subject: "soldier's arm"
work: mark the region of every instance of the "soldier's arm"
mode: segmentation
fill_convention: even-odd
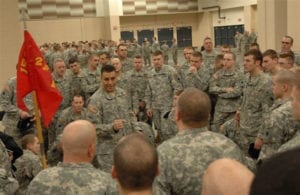
[[[205,71],[203,72],[192,74],[192,78],[194,79],[196,86],[196,88],[201,89],[203,91],[207,91],[207,90],[209,86],[209,75],[208,71]]]
[[[10,79],[5,86],[1,93],[0,104],[0,105],[5,112],[9,113],[13,113],[19,112],[19,114],[20,114],[22,110],[21,110],[16,106],[16,102],[13,102],[14,96],[15,95],[14,91],[16,86],[14,86],[13,81]]]
[[[219,77],[217,72],[216,74],[215,74],[210,78],[209,83],[209,93],[212,94],[217,94],[215,95],[221,94],[226,92],[225,88],[221,87],[218,86],[218,81]]]
[[[225,94],[220,94],[219,96],[223,98],[233,98],[240,97],[242,93],[242,85],[240,81],[238,80],[237,80],[234,87],[232,87],[232,91],[224,93]],[[239,78],[238,76],[237,78]]]

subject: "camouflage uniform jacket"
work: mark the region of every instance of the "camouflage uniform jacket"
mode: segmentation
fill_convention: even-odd
[[[158,109],[163,109],[163,108],[167,111],[171,109],[172,105],[172,100],[175,92],[181,89],[176,72],[176,71],[169,69],[171,68],[167,65],[163,65],[161,69],[162,70],[157,71],[153,68],[149,73],[149,84],[146,91],[146,103],[147,108]]]
[[[202,66],[196,71],[198,72],[192,73],[189,70],[189,69],[186,70],[185,77],[183,80],[183,88],[194,87],[201,90],[206,92],[208,89],[210,77],[208,72],[206,68]]]
[[[8,175],[6,170],[4,168],[0,168],[0,194],[9,195],[14,195],[17,190],[19,186],[18,183],[18,181]]]
[[[83,71],[85,75],[87,81],[87,85],[86,85],[84,90],[86,98],[87,101],[99,88],[100,84],[100,74],[101,74],[99,69],[94,70],[96,71],[91,71],[88,69],[83,69]]]
[[[96,125],[97,134],[98,138],[98,154],[112,154],[115,146],[121,137],[130,133],[133,131],[133,125],[132,112],[129,104],[127,95],[125,91],[117,87],[114,94],[108,93],[101,88],[91,97],[88,107],[87,117],[90,121]],[[124,119],[126,120],[124,129],[117,132],[114,131],[113,127],[113,123],[115,119]]]
[[[293,138],[281,146],[280,147],[277,152],[282,152],[287,151],[293,149],[297,147],[300,147],[300,131],[297,131]]]
[[[59,112],[68,107],[69,107],[71,100],[71,86],[70,79],[69,77],[65,75],[61,78],[58,78],[56,74],[53,71],[52,76],[52,77],[54,81],[56,86],[59,90],[63,98],[63,99],[58,110],[57,114],[59,114]]]
[[[85,75],[82,70],[81,70],[78,75],[74,75],[73,73],[70,74],[71,86],[71,99],[76,94],[81,94],[85,95],[86,92],[87,94],[88,84],[88,83]]]
[[[228,71],[221,69],[216,73],[217,77],[217,78],[212,77],[210,81],[209,92],[210,94],[214,94],[218,95],[217,98],[216,107],[215,105],[215,110],[222,112],[235,112],[238,108],[240,104],[240,97],[242,92],[241,79],[241,74],[233,69],[234,70]],[[233,91],[229,92],[225,92],[227,87],[232,87]]]
[[[206,127],[201,128],[188,129],[183,132],[179,132],[175,137],[162,143],[158,148],[160,167],[160,174],[156,179],[154,186],[154,190],[156,194],[177,194],[183,195],[200,194],[202,187],[202,178],[206,169],[211,162],[220,158],[231,158],[244,163],[244,157],[241,151],[236,144],[235,144],[229,139],[222,135],[208,131]]]
[[[240,126],[246,136],[257,137],[262,138],[263,134],[263,127],[264,121],[268,120],[269,114],[269,110],[273,102],[273,95],[271,85],[271,81],[270,77],[263,73],[259,73],[258,75],[251,77],[247,75],[243,84],[243,93],[241,105],[240,118]]]
[[[208,54],[205,50],[201,52],[203,57],[203,64],[206,69],[209,69],[210,67],[214,67],[215,59],[218,54],[217,53],[215,50],[213,50],[209,53]]]
[[[289,99],[284,100],[280,99],[279,99],[277,100],[276,100],[271,108],[271,112],[270,117],[268,121],[266,121],[265,126],[264,144],[262,147],[260,154],[260,158],[265,158],[269,157],[277,151],[280,146],[290,140],[300,128],[300,125],[294,119],[292,113],[291,100]]]
[[[103,195],[115,191],[115,184],[109,175],[101,171],[96,169],[89,163],[59,163],[57,167],[48,168],[40,172],[33,180],[30,184],[28,188],[27,195],[48,194],[54,194],[58,195],[67,194],[77,194],[75,195],[84,194],[94,194]]]
[[[16,170],[15,174],[20,186],[19,185],[18,193],[23,194],[25,194],[28,186],[29,184],[32,180],[42,169],[41,161],[40,160],[39,156],[33,153],[32,151],[28,150],[24,150],[23,153],[23,155],[16,160],[15,164],[14,164],[17,170]]]
[[[120,61],[122,65],[122,72],[124,73],[128,71],[133,69],[133,64],[132,60],[128,59],[130,58],[126,58],[122,60],[120,58]]]

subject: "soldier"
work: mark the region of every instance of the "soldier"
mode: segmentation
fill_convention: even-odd
[[[172,57],[173,61],[174,67],[177,67],[178,65],[178,47],[177,42],[175,38],[173,38],[171,48]]]
[[[58,119],[56,127],[56,135],[57,135],[61,134],[66,125],[73,121],[81,119],[83,120],[87,118],[86,113],[87,115],[87,110],[84,106],[84,98],[83,96],[79,94],[75,94],[72,99],[72,102],[70,107],[68,107],[62,111]]]
[[[236,39],[234,39],[235,41],[235,47],[236,47],[238,52],[242,51],[241,50],[240,47],[240,43],[242,35],[239,31],[236,31],[236,34],[234,38]]]
[[[48,144],[49,148],[51,145],[55,140],[57,135],[56,134],[56,124],[59,116],[62,110],[66,108],[70,105],[71,91],[70,92],[71,86],[70,79],[66,74],[66,67],[65,63],[62,59],[58,58],[59,59],[55,59],[53,68],[52,77],[54,82],[61,94],[63,98],[63,99],[48,129]]]
[[[245,153],[248,154],[248,149],[250,144],[254,142],[255,149],[260,149],[262,144],[264,132],[263,133],[264,127],[264,121],[268,119],[269,115],[269,109],[273,102],[273,95],[271,89],[271,81],[270,77],[266,75],[261,71],[260,67],[262,60],[262,54],[257,50],[251,50],[245,54],[244,59],[244,68],[247,73],[243,82],[243,93],[240,110],[237,111],[236,115],[236,121],[232,122],[231,120],[226,122],[224,126],[227,130],[226,126],[232,124],[230,128],[233,132],[225,132],[225,134],[237,134],[233,136],[234,141],[239,144]]]
[[[294,67],[295,56],[293,52],[287,52],[289,53],[285,53],[279,54],[278,63],[280,67],[286,69],[290,69]]]
[[[179,194],[183,195],[188,194],[200,194],[202,187],[202,177],[206,169],[210,163],[220,158],[231,158],[243,163],[244,161],[244,157],[237,145],[227,138],[222,135],[208,131],[206,127],[208,123],[210,111],[210,102],[208,96],[203,92],[194,88],[188,88],[180,95],[176,106],[175,115],[175,119],[179,132],[175,137],[161,144],[158,148],[160,167],[160,174],[156,179],[154,192],[157,194]]]
[[[140,44],[139,46],[137,39],[134,38],[133,41],[132,45],[135,47],[135,52],[133,57],[138,55],[142,55],[142,48]]]
[[[170,69],[171,67],[163,64],[163,57],[161,51],[156,51],[153,55],[153,62],[154,68],[149,73],[149,84],[146,91],[146,99],[147,113],[149,117],[153,117],[154,124],[158,131],[158,135],[162,142],[166,138],[163,130],[161,126],[161,121],[164,113],[171,110],[172,104],[172,98],[176,92],[182,88],[178,82],[177,76],[175,71]]]
[[[210,94],[216,94],[217,98],[214,115],[212,126],[212,130],[216,132],[220,132],[220,126],[226,121],[233,118],[240,104],[240,97],[242,92],[241,81],[242,75],[235,67],[236,61],[236,57],[234,53],[229,52],[229,53],[224,54],[223,63],[223,68],[214,74],[210,82],[209,91]]]
[[[152,45],[151,50],[152,48],[152,53],[157,52],[155,51],[160,50],[160,46],[158,41],[156,37],[153,37],[152,40]]]
[[[199,89],[203,91],[207,91],[208,89],[209,83],[209,79],[210,79],[208,71],[203,67],[202,60],[202,54],[199,52],[197,51],[193,53],[190,59],[190,65],[189,69],[186,70],[185,77],[183,80],[183,88],[192,87],[198,88]]]
[[[2,91],[0,98],[0,105],[5,112],[2,122],[3,126],[5,127],[4,132],[9,135],[12,136],[19,146],[21,146],[21,138],[23,135],[20,129],[17,128],[18,121],[22,119],[27,119],[33,116],[33,105],[32,98],[31,94],[28,95],[23,99],[26,105],[29,110],[28,112],[20,109],[17,107],[16,86],[17,77],[14,77],[10,78]],[[32,128],[27,131],[27,133],[34,133],[34,128]]]
[[[100,69],[105,65],[106,65],[110,64],[111,58],[110,54],[107,52],[106,51],[102,52],[99,56],[100,56],[99,59],[100,59],[99,68]]]
[[[8,154],[7,150],[0,138],[0,193],[2,194],[6,194],[11,195],[15,194],[15,193],[19,187],[18,181],[13,178],[11,172],[11,167],[10,158]]]
[[[264,72],[270,73],[273,76],[278,73],[281,69],[281,68],[278,63],[278,56],[276,51],[271,49],[267,49],[262,55],[263,55],[263,61],[262,65]]]
[[[258,159],[264,160],[272,156],[279,148],[283,144],[291,139],[298,130],[300,130],[300,125],[297,124],[292,115],[291,97],[293,73],[288,70],[280,70],[273,78],[273,92],[275,99],[275,101],[270,110],[270,115],[269,119],[265,123],[263,145]]]
[[[248,31],[244,31],[243,35],[242,35],[240,40],[241,50],[241,56],[244,56],[245,53],[248,52],[250,44],[249,33]]]
[[[185,49],[184,47],[183,53],[185,60],[183,64],[178,68],[178,75],[180,84],[183,86],[185,84],[183,84],[186,72],[187,72],[186,69],[187,71],[190,67],[190,59],[194,51],[195,50],[191,47],[186,47]]]
[[[108,174],[94,168],[90,163],[94,157],[96,152],[97,137],[94,125],[87,121],[82,120],[78,120],[67,125],[62,134],[62,146],[64,155],[63,158],[63,162],[54,167],[43,170],[33,179],[28,188],[27,194],[93,194],[105,194],[113,191],[115,187],[114,183],[111,179]]]
[[[22,141],[23,155],[19,158],[16,161],[14,165],[15,165],[16,169],[15,173],[16,177],[19,182],[19,188],[17,193],[20,194],[26,194],[27,189],[29,185],[29,184],[38,173],[42,170],[42,166],[39,155],[40,153],[40,144],[38,139],[35,135],[31,134],[30,134],[23,136]]]
[[[50,69],[53,71],[54,69],[54,63],[55,59],[59,58],[62,59],[63,59],[63,57],[62,48],[60,44],[55,43],[53,46],[53,51],[50,55],[49,60],[49,64],[48,64]]]
[[[112,177],[118,181],[118,190],[120,195],[131,194],[152,194],[152,184],[156,176],[159,172],[158,167],[158,157],[157,152],[153,144],[148,141],[144,136],[138,133],[133,133],[128,135],[121,139],[114,150],[114,164],[111,173]]]
[[[128,101],[128,97],[125,91],[116,86],[117,79],[116,70],[114,66],[108,65],[102,68],[101,73],[101,87],[91,98],[88,107],[88,111],[87,116],[89,120],[95,124],[99,142],[98,140],[97,156],[101,166],[104,171],[110,172],[111,166],[113,162],[113,149],[120,138],[135,130],[135,126],[133,124],[133,115]]]
[[[122,66],[123,66],[119,58],[115,57],[112,57],[111,62],[111,64],[115,67],[116,71],[116,73],[117,79],[116,77],[117,83],[117,87],[118,87],[126,91],[127,95],[129,95],[129,87],[130,87],[128,83],[128,73],[129,71],[125,73],[123,72],[122,71]]]
[[[257,41],[257,36],[254,30],[255,29],[251,29],[251,33],[249,35],[249,40],[250,44],[258,42]]]
[[[168,52],[169,54],[169,46],[168,46],[166,41],[164,41],[162,47],[161,45],[161,50],[163,54],[163,60],[164,64],[168,65],[169,56]]]
[[[132,61],[127,57],[127,53],[128,49],[126,44],[119,44],[117,47],[116,53],[118,57],[119,58],[122,65],[122,67],[121,71],[124,73],[130,70],[132,70],[133,66],[132,68]]]
[[[217,53],[213,48],[213,43],[211,38],[210,37],[206,37],[203,42],[204,50],[203,52],[202,50],[203,62],[204,66],[206,69],[210,69],[209,68],[214,66],[214,62],[217,55]]]
[[[151,60],[150,56],[151,52],[151,45],[148,41],[147,38],[144,38],[144,40],[142,46],[142,53],[144,61],[145,66],[147,66],[151,67]]]
[[[85,100],[88,101],[91,96],[97,91],[99,87],[100,77],[100,69],[98,68],[99,60],[99,56],[96,54],[91,54],[89,57],[88,61],[88,65],[86,69],[83,69],[83,71],[87,80],[87,85],[85,88]]]

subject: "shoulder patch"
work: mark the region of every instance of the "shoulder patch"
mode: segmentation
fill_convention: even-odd
[[[96,114],[97,111],[95,106],[91,105],[89,105],[88,110],[93,113]]]

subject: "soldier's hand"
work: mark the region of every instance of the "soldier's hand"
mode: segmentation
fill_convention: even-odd
[[[124,123],[127,122],[123,119],[116,119],[115,121],[114,119],[113,125],[113,129],[116,131],[118,131],[124,128]]]
[[[261,148],[263,144],[263,140],[260,138],[256,138],[254,146],[254,148],[258,150],[261,149]]]
[[[213,78],[216,80],[218,80],[218,74],[216,72],[214,75],[213,73]]]
[[[228,93],[233,91],[233,88],[231,87],[228,87],[224,90]]]
[[[25,119],[30,117],[30,114],[27,112],[22,110],[21,112],[20,110],[20,115],[21,119]]]
[[[149,107],[149,109],[147,109],[147,115],[148,117],[152,117],[153,115],[152,111]]]
[[[197,71],[196,67],[192,66],[190,66],[189,71],[191,73],[196,73]]]
[[[240,125],[240,110],[237,110],[235,117],[236,123],[239,128]]]

